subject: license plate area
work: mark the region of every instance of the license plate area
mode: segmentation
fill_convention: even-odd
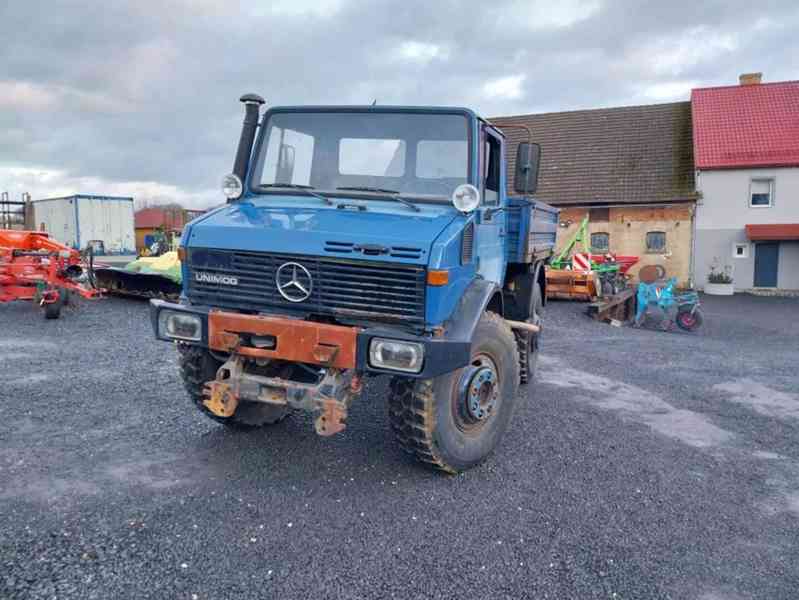
[[[210,311],[208,320],[209,348],[223,352],[233,353],[252,358],[270,358],[347,369],[356,368],[356,347],[358,328],[326,324],[279,317],[256,315],[245,315],[220,311]]]

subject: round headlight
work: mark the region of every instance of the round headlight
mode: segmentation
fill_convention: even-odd
[[[452,197],[453,204],[457,210],[466,213],[471,212],[478,207],[480,199],[479,191],[476,187],[470,184],[460,184],[454,191]]]
[[[227,174],[222,181],[222,190],[225,196],[229,199],[235,199],[241,196],[243,189],[242,183],[239,177],[234,174]]]

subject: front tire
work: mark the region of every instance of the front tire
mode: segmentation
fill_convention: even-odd
[[[258,402],[240,401],[234,414],[230,417],[221,417],[211,412],[204,404],[203,388],[206,382],[215,380],[217,371],[222,363],[214,358],[207,349],[183,344],[178,344],[180,370],[184,386],[196,408],[207,417],[226,426],[239,429],[249,429],[277,423],[284,419],[288,412],[288,408]]]
[[[480,319],[473,338],[470,365],[447,374],[431,379],[412,379],[396,377],[391,381],[389,407],[390,423],[396,437],[403,449],[420,461],[450,473],[461,472],[477,465],[487,458],[497,445],[513,414],[518,390],[519,368],[516,344],[513,332],[500,316],[493,313],[485,313]],[[469,396],[469,389],[475,390],[475,395]]]

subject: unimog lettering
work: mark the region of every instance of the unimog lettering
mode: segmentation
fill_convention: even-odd
[[[195,281],[202,282],[234,286],[238,286],[239,282],[237,277],[203,272],[195,272]]]

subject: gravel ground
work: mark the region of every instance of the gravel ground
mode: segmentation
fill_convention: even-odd
[[[497,452],[483,466],[453,478],[418,467],[396,447],[386,423],[385,380],[374,380],[352,411],[347,431],[329,440],[315,436],[309,415],[296,415],[274,428],[237,434],[205,419],[189,405],[178,379],[174,348],[152,339],[145,304],[109,298],[49,323],[26,305],[0,305],[0,537],[0,598],[554,598],[662,598],[716,600],[799,598],[799,300],[740,296],[705,299],[706,327],[697,335],[613,327],[583,318],[578,304],[553,303],[548,307],[541,371]]]

